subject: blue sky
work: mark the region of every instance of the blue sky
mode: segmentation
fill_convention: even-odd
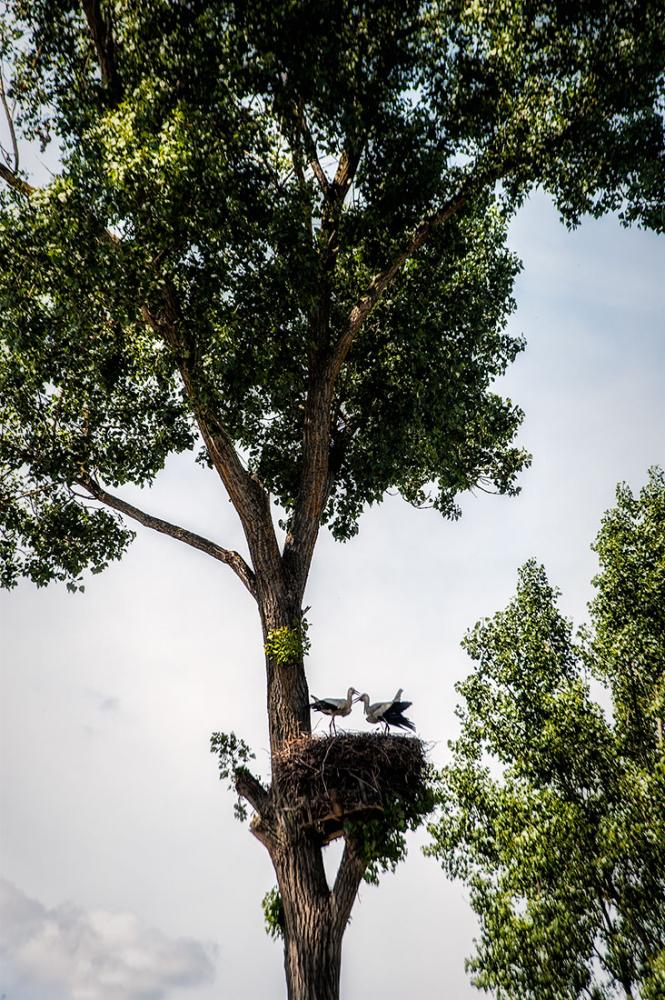
[[[176,543],[141,530],[125,560],[89,582],[85,594],[73,596],[56,587],[38,591],[27,584],[0,598],[2,714],[0,874],[11,883],[0,890],[7,933],[0,984],[10,1000],[210,1000],[221,997],[272,1000],[284,996],[281,949],[263,932],[259,899],[275,883],[264,849],[232,817],[232,798],[219,783],[208,745],[210,731],[233,729],[256,747],[258,768],[267,767],[262,657],[255,608],[229,569]],[[639,489],[651,464],[665,464],[665,240],[637,230],[623,230],[614,218],[586,222],[573,233],[561,226],[546,196],[535,195],[512,224],[511,242],[525,263],[516,288],[518,308],[510,326],[527,337],[527,346],[500,387],[527,411],[520,439],[535,455],[518,498],[466,497],[461,522],[445,522],[433,511],[417,512],[395,497],[365,514],[359,537],[342,546],[322,537],[306,602],[311,605],[310,688],[319,696],[344,694],[350,683],[380,699],[402,685],[421,737],[432,742],[435,762],[446,760],[446,742],[454,733],[455,682],[471,669],[458,643],[475,620],[504,606],[514,589],[517,567],[532,555],[546,564],[551,580],[563,590],[562,609],[579,623],[584,617],[596,560],[589,546],[620,479]],[[475,928],[462,886],[449,883],[433,861],[422,858],[415,835],[407,862],[378,888],[363,887],[345,943],[343,990],[345,1000],[380,994],[386,1000],[410,994],[461,1000],[475,996],[462,968]],[[141,505],[234,547],[244,546],[232,509],[214,478],[181,458],[171,462]],[[359,712],[346,721],[363,728]]]

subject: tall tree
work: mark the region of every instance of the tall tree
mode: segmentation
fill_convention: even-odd
[[[491,387],[523,345],[504,332],[518,263],[505,247],[506,223],[535,184],[550,190],[566,224],[616,209],[624,220],[663,229],[663,21],[660,1],[589,3],[345,2],[234,3],[227,0],[5,0],[1,54],[5,74],[1,96],[8,132],[0,207],[1,582],[10,587],[23,575],[41,586],[56,579],[78,589],[85,570],[100,571],[127,548],[133,520],[201,550],[232,569],[257,604],[266,652],[267,711],[273,760],[285,741],[310,733],[303,611],[308,574],[322,523],[340,540],[355,534],[360,513],[392,488],[416,506],[429,501],[447,517],[458,516],[457,495],[472,488],[512,494],[528,456],[513,441],[522,413]],[[270,853],[282,897],[287,988],[293,999],[337,997],[342,935],[368,859],[351,827],[334,886],[327,884],[319,844],[305,837],[273,793],[248,772],[243,745],[223,739],[219,746],[239,792],[255,810],[253,828]],[[125,484],[151,485],[169,454],[186,451],[217,475],[237,512],[247,541],[244,555],[138,508],[122,497]],[[60,167],[50,183],[40,188],[22,168],[23,142],[56,143]]]
[[[461,734],[453,746],[453,760],[443,773],[440,819],[431,828],[434,838],[431,849],[449,872],[467,880],[482,932],[469,965],[475,984],[504,998],[551,1000],[570,998],[657,1000],[665,995],[665,524],[665,475],[655,469],[638,497],[624,485],[617,490],[617,506],[606,514],[595,546],[601,569],[594,582],[597,594],[590,606],[591,623],[574,643],[571,624],[562,617],[543,569],[532,562],[522,569],[516,596],[506,610],[476,626],[464,643],[477,667],[458,688],[464,699]],[[589,693],[588,670],[609,689],[612,712],[606,713]]]

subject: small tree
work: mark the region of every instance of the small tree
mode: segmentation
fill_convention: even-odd
[[[540,1000],[589,997],[598,1000],[621,996],[654,1000],[665,996],[665,627],[665,476],[655,470],[637,498],[624,485],[617,490],[617,506],[606,515],[595,545],[602,569],[594,582],[598,593],[590,606],[591,624],[574,644],[571,625],[561,617],[543,569],[532,562],[522,569],[516,596],[506,610],[478,624],[464,642],[477,666],[458,689],[464,698],[461,735],[453,745],[453,760],[443,773],[440,820],[430,828],[435,841],[431,849],[449,872],[468,881],[474,910],[480,916],[481,934],[469,966],[476,986],[496,990],[498,997]],[[606,685],[613,699],[610,718],[591,696],[584,676],[587,669]]]
[[[59,579],[76,591],[86,570],[98,573],[130,543],[132,519],[194,547],[231,568],[257,604],[265,646],[268,720],[274,765],[285,742],[310,734],[303,612],[306,584],[321,524],[342,540],[354,535],[361,510],[394,488],[416,507],[428,500],[446,516],[457,517],[456,496],[472,488],[512,494],[528,456],[513,441],[522,413],[491,389],[523,344],[504,333],[517,261],[505,248],[506,223],[535,184],[546,186],[570,226],[585,212],[621,211],[623,219],[663,229],[662,19],[659,0],[594,4],[421,2],[206,2],[199,0],[5,0],[0,56],[10,75],[0,95],[9,128],[0,207],[1,583],[10,587],[23,575],[40,585]],[[248,747],[221,735],[222,766],[255,813],[253,828],[270,853],[279,884],[289,997],[337,997],[343,931],[369,857],[351,826],[335,885],[326,882],[320,847],[247,768]],[[244,555],[140,509],[121,496],[124,484],[151,485],[170,453],[186,451],[218,476],[238,514],[247,543]],[[21,138],[59,149],[58,175],[40,189],[21,168]]]

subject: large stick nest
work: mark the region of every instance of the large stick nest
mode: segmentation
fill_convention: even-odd
[[[381,814],[386,806],[397,798],[408,804],[416,802],[426,781],[427,767],[424,744],[416,737],[377,733],[346,733],[328,737],[303,736],[283,743],[273,756],[273,793],[278,795],[284,808],[294,811],[303,828],[311,830],[323,844],[342,834],[346,820],[361,821]]]

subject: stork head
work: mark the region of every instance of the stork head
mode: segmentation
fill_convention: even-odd
[[[364,704],[364,709],[366,714],[369,706],[369,696],[367,693],[363,693],[358,695],[358,697],[354,700],[357,702],[362,701]]]
[[[347,700],[353,700],[353,696],[355,695],[359,695],[359,693],[354,687],[350,687],[347,692]]]

